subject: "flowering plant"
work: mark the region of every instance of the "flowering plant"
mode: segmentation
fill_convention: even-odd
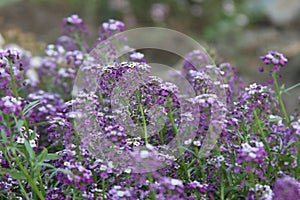
[[[142,53],[134,52],[128,55],[129,62],[120,61],[115,52],[120,47],[107,42],[107,38],[125,30],[124,22],[112,19],[102,24],[98,41],[106,47],[106,52],[113,63],[103,60],[98,66],[88,53],[90,49],[85,41],[87,31],[83,20],[75,14],[63,20],[63,34],[56,43],[48,46],[43,57],[32,57],[25,49],[3,49],[0,53],[0,170],[0,196],[4,199],[148,199],[223,199],[269,199],[300,199],[300,120],[297,113],[288,116],[281,95],[297,86],[286,89],[279,87],[277,79],[281,68],[287,65],[288,59],[282,54],[271,51],[261,58],[265,66],[259,68],[260,73],[269,68],[272,78],[266,86],[254,83],[246,87],[233,66],[228,63],[210,65],[206,57],[199,50],[192,51],[187,56],[180,75],[184,77],[192,87],[196,96],[181,101],[178,86],[152,76],[144,78],[143,74],[150,73],[151,69]],[[219,109],[223,110],[221,133],[213,147],[204,157],[199,155],[207,134],[211,131],[210,124],[221,125],[210,117]],[[98,90],[87,92],[74,90],[73,86],[76,76],[83,75],[88,72],[96,75],[96,83],[84,79],[84,85],[96,84]],[[181,133],[178,127],[187,121],[189,126],[183,126],[184,131],[194,127],[189,135],[184,135],[184,142],[176,146],[181,149],[178,157],[172,156],[172,149],[168,149],[168,144]],[[142,159],[146,165],[156,164],[163,160],[166,165],[154,171],[140,171],[147,166],[127,167],[139,164]],[[130,94],[122,92],[125,88],[116,89],[117,84],[123,81],[128,84]],[[223,97],[208,92],[220,87],[225,92]],[[219,74],[222,80],[211,81],[210,76],[213,72]],[[130,87],[134,82],[141,84],[137,87]],[[129,102],[124,106],[118,106],[125,100]],[[144,127],[152,127],[153,134]],[[226,105],[218,100],[224,97]],[[119,157],[118,163],[110,161]],[[127,38],[119,38],[120,44]],[[159,107],[160,113],[151,107]],[[98,154],[107,155],[104,160]],[[133,135],[139,131],[143,136]],[[72,100],[72,91],[77,94]],[[116,94],[119,98],[114,99],[110,98]],[[107,152],[102,152],[108,149],[115,149]],[[81,136],[88,133],[88,137]]]

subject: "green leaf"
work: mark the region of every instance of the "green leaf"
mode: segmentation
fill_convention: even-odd
[[[296,84],[284,90],[285,93],[287,93],[287,92],[296,88],[300,86],[300,83],[299,83],[297,84]]]
[[[61,156],[57,154],[48,154],[45,159],[46,160],[56,160],[60,158]]]
[[[73,177],[75,175],[69,170],[64,169],[60,168],[56,168],[58,169],[54,169],[52,173],[48,178],[51,179],[56,173],[61,172],[62,172],[69,175]]]
[[[283,143],[282,138],[279,137],[279,148],[281,152],[283,148]]]
[[[1,168],[0,175],[6,175],[4,174],[9,173],[10,170],[2,169]]]
[[[3,131],[5,130],[1,130],[1,136],[4,143],[8,143],[7,137],[5,132]]]
[[[34,180],[37,180],[40,175],[40,173],[42,168],[43,167],[39,165],[35,165],[33,169],[33,176]]]
[[[24,115],[28,114],[29,110],[30,111],[38,105],[41,103],[39,102],[41,101],[38,100],[34,101],[26,105],[23,110]]]
[[[192,154],[197,158],[198,158],[197,154],[193,151],[183,146],[181,146],[179,147],[186,151],[190,152]]]
[[[282,118],[280,117],[273,117],[275,118],[270,118],[269,121],[272,122],[278,122],[282,120]]]
[[[27,140],[24,141],[24,142],[26,150],[29,154],[30,158],[33,159],[35,158],[35,154],[32,148]]]
[[[237,186],[228,186],[230,187],[226,187],[224,191],[225,194],[228,195],[228,193],[233,192],[235,192],[239,190],[239,187]]]
[[[16,120],[16,125],[18,128],[19,131],[23,126],[24,124],[24,121],[22,120]]]
[[[10,175],[15,179],[19,180],[26,179],[26,177],[20,172],[14,169],[11,169],[9,172]]]
[[[73,176],[73,173],[69,170],[68,170],[61,168],[57,168],[56,171],[58,172],[62,172],[66,174],[68,174],[72,176]]]
[[[39,154],[37,158],[38,162],[42,162],[46,159],[48,152],[47,148],[44,148],[42,152]]]
[[[37,166],[43,166],[48,167],[54,169],[52,168],[56,168],[52,165],[47,163],[37,163],[36,167]]]

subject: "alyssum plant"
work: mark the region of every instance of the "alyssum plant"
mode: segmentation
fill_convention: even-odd
[[[45,57],[31,57],[31,53],[21,49],[3,49],[0,53],[0,165],[0,199],[7,199],[126,199],[181,199],[185,200],[224,199],[273,200],[288,199],[300,199],[300,120],[298,114],[288,115],[282,99],[282,94],[298,86],[297,85],[287,89],[280,87],[277,80],[281,69],[287,65],[288,61],[284,55],[277,52],[269,52],[260,58],[265,65],[259,71],[270,70],[272,79],[267,81],[266,86],[254,83],[245,88],[234,67],[226,62],[215,66],[205,66],[199,51],[190,52],[184,64],[182,74],[192,86],[197,96],[190,100],[190,104],[196,104],[198,109],[190,113],[179,113],[180,104],[177,97],[178,89],[173,85],[151,77],[130,96],[130,104],[126,107],[131,119],[142,127],[149,124],[147,112],[152,106],[160,105],[165,113],[165,125],[157,135],[148,137],[132,137],[122,123],[117,123],[111,107],[110,97],[114,86],[128,70],[137,74],[151,71],[141,53],[135,52],[129,55],[130,62],[118,62],[108,65],[102,64],[98,81],[99,91],[92,93],[83,93],[72,100],[71,92],[76,74],[80,66],[85,62],[86,70],[93,70],[93,65],[89,63],[89,47],[84,41],[87,31],[83,20],[75,14],[63,20],[63,35],[59,37],[56,44],[49,45],[45,51]],[[152,148],[160,148],[176,137],[180,121],[199,119],[199,124],[193,138],[186,138],[184,151],[182,156],[175,158],[167,154],[159,155],[169,164],[161,169],[147,173],[135,173],[134,168],[122,168],[122,162],[118,167],[107,160],[98,159],[87,146],[87,142],[95,140],[91,135],[90,141],[81,141],[80,135],[73,122],[77,114],[71,108],[89,99],[93,108],[85,107],[85,114],[93,114],[97,119],[84,122],[87,127],[92,127],[95,122],[101,129],[103,138],[109,138],[110,143],[138,159],[151,158],[151,162],[155,162],[157,155],[152,155]],[[221,83],[211,82],[208,76],[212,68],[220,73],[224,81],[221,86],[226,92],[226,113],[221,134],[213,150],[205,157],[197,156],[210,122],[211,109],[218,104],[217,96],[207,95],[207,90]],[[114,20],[110,20],[101,25],[99,39],[100,43],[114,34],[125,30],[124,22]],[[135,152],[133,148],[142,146],[149,149],[142,152]],[[113,58],[114,46],[107,49]],[[190,65],[189,59],[195,61],[199,66]]]

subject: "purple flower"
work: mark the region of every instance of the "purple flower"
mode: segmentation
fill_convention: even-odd
[[[121,31],[125,30],[125,25],[122,21],[111,19],[109,21],[102,24],[102,27],[104,31]]]
[[[102,23],[102,25],[100,29],[100,38],[99,36],[98,41],[103,41],[107,39],[109,37],[116,33],[121,32],[125,30],[125,25],[122,21],[111,19],[108,20],[110,21]]]
[[[255,187],[256,194],[259,198],[261,200],[273,200],[273,192],[270,187],[271,186],[266,185],[256,184]],[[250,188],[250,190],[247,197],[246,196],[246,200],[258,200],[255,197],[254,188]]]
[[[7,59],[9,59],[13,62],[11,63],[15,63],[20,60],[21,54],[20,56],[20,51],[19,51],[16,49],[7,49],[7,50],[0,52],[0,58],[1,60],[4,56]]]
[[[278,72],[279,70],[280,72],[280,66],[277,64],[276,63],[273,67],[274,71]]]
[[[73,50],[75,51],[70,51],[66,53],[66,56],[67,64],[73,64],[74,66],[74,68],[78,68],[82,63],[84,58],[84,54],[81,51],[77,50]]]
[[[287,65],[288,59],[282,54],[278,52],[274,51],[270,51],[265,55],[260,57],[263,63],[267,65],[272,64],[273,66],[274,71],[278,72],[279,70],[280,72],[280,67],[283,67]]]
[[[83,21],[81,18],[80,19],[78,15],[74,14],[75,15],[71,15],[71,16],[66,18],[67,23],[75,25],[80,25],[84,22]]]
[[[274,80],[266,80],[266,85],[271,86],[275,85],[274,84]]]
[[[299,135],[300,135],[300,119],[298,119],[298,120],[291,123],[291,125],[295,131],[296,134]]]
[[[75,14],[63,19],[63,23],[62,25],[63,29],[63,33],[66,34],[76,33],[76,32],[80,34],[86,34],[86,28],[84,22],[78,15]]]
[[[300,199],[300,184],[294,178],[287,176],[285,176],[285,177],[277,179],[275,183],[273,191],[274,191],[274,199],[272,200],[285,200],[294,199],[292,200]]]
[[[253,161],[262,165],[266,162],[263,160],[267,157],[267,153],[264,148],[264,146],[262,142],[255,142],[253,147],[249,143],[244,143],[240,146],[242,147],[239,151],[238,158],[237,156],[237,161],[238,163],[249,162]]]
[[[264,72],[264,69],[261,65],[258,69],[259,72]]]
[[[144,54],[137,52],[135,52],[131,54],[130,57],[133,61],[138,60],[142,60],[144,58]]]
[[[16,116],[20,116],[20,112],[22,108],[22,102],[20,97],[18,101],[15,97],[9,96],[5,96],[0,99],[0,110],[5,113],[10,114],[15,114]]]

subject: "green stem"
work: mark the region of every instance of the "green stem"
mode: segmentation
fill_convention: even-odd
[[[75,40],[78,45],[83,53],[87,53],[86,49],[84,48],[82,44],[81,39],[78,33],[77,32],[73,35],[75,36]]]
[[[272,160],[272,156],[268,143],[266,142],[266,138],[263,128],[261,124],[261,122],[258,117],[256,110],[253,111],[254,117],[255,122],[258,127],[258,129],[262,137],[262,141],[264,144],[266,148],[270,161]]]
[[[224,182],[225,178],[224,176],[226,172],[225,167],[223,161],[221,164],[221,181],[220,185],[221,184],[220,199],[223,200],[225,199],[224,190],[225,186]],[[215,147],[217,155],[220,156],[222,155],[220,150],[217,144],[216,143]]]
[[[295,170],[295,177],[298,181],[300,169],[300,140],[298,136],[297,144],[298,148],[297,161],[297,166]]]
[[[155,190],[154,190],[150,192],[149,197],[151,200],[155,200],[156,198],[156,194]],[[148,181],[149,179],[150,183],[153,183],[154,182],[152,177],[149,171],[147,175],[148,177]]]
[[[222,169],[221,172],[221,190],[220,199],[223,200],[224,200],[224,174]]]
[[[42,179],[40,175],[39,174],[38,179],[40,186],[40,190],[41,190],[43,195],[44,195],[45,197],[46,193]]]
[[[204,169],[202,165],[201,158],[198,158],[198,164],[200,171],[201,177],[205,183],[206,181],[207,177],[206,179],[206,173],[205,175]]]
[[[284,116],[284,118],[288,125],[290,125],[290,121],[287,113],[282,99],[281,92],[278,85],[277,76],[276,72],[275,71],[272,73],[272,77],[274,81],[275,90],[277,98],[279,102],[281,109],[282,112]]]
[[[249,174],[251,183],[252,183],[252,186],[254,190],[255,197],[256,199],[260,199],[258,196],[256,189],[255,182],[254,178],[253,173],[250,172]]]
[[[75,149],[77,156],[78,154],[78,160],[81,161],[82,159],[81,158],[80,147],[79,149],[80,143],[79,134],[77,130],[75,130],[75,134],[76,146],[76,151]],[[75,120],[74,121],[74,127],[77,127],[77,124]]]
[[[173,130],[175,133],[176,138],[180,154],[181,157],[183,154],[182,147],[181,149],[181,144],[179,138],[178,130],[173,117],[172,109],[171,104],[171,100],[169,96],[167,97],[168,113],[172,126]]]
[[[102,198],[105,199],[106,199],[105,196],[105,192],[106,188],[105,183],[105,179],[102,179]]]
[[[148,137],[147,126],[145,117],[143,107],[141,103],[141,100],[137,92],[135,92],[135,94],[137,98],[138,102],[139,110],[141,113],[143,125],[144,136],[145,140],[145,143],[147,146],[148,142]]]
[[[261,122],[257,114],[256,110],[253,111],[254,116],[254,120],[256,124],[258,127],[258,129],[261,135],[262,141],[266,149],[268,155],[269,161],[268,168],[268,175],[270,175],[269,173],[270,173],[272,169],[270,168],[272,168],[271,163],[273,159],[272,154],[272,153],[268,144],[266,140],[266,138],[263,128],[261,124]],[[275,177],[277,177],[277,173],[274,173]]]
[[[183,151],[181,147],[181,141],[180,143],[179,133],[176,125],[175,122],[173,115],[171,104],[171,99],[169,95],[167,98],[168,114],[169,117],[172,125],[173,131],[175,132],[175,136],[177,141],[178,149],[179,147],[179,152],[181,160],[181,166],[183,167],[186,181],[188,181],[190,177],[187,171],[187,166],[184,160],[183,153]]]
[[[30,176],[23,167],[23,166],[18,159],[17,154],[16,156],[16,152],[13,152],[15,158],[16,158],[15,160],[17,164],[20,169],[20,170],[26,178],[28,181],[33,190],[41,200],[44,200],[44,197],[40,192],[37,186],[34,182]]]
[[[14,168],[11,162],[6,153],[7,152],[3,150],[5,149],[1,146],[3,145],[0,145],[1,149],[1,152],[2,150],[4,156],[10,167],[10,169],[13,169]],[[21,190],[24,195],[26,199],[26,200],[30,200],[30,199],[25,189],[19,180],[17,178],[18,185],[20,186]]]

